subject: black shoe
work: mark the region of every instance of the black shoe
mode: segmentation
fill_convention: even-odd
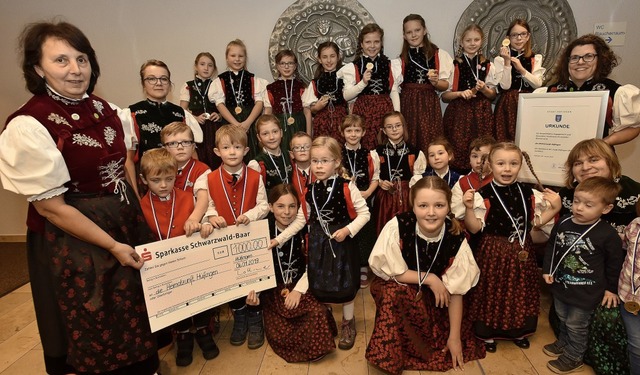
[[[247,307],[241,309],[233,311],[234,321],[232,332],[230,338],[230,344],[235,346],[239,346],[243,344],[246,340],[247,336],[248,325],[247,318]]]
[[[212,333],[214,336],[220,333],[221,324],[220,321],[220,307],[216,307],[211,311],[213,311],[213,315],[212,320],[213,324]]]
[[[200,329],[196,331],[195,338],[198,344],[201,349],[203,356],[206,360],[210,360],[215,358],[219,355],[220,351],[212,337],[212,333],[209,329],[205,327]]]
[[[513,340],[514,344],[519,347],[523,349],[527,349],[530,347],[530,343],[528,339],[526,338],[523,338],[519,339]]]
[[[484,343],[486,352],[493,353],[495,353],[497,350],[497,344],[494,340],[493,342],[486,342]]]
[[[191,364],[193,359],[192,355],[194,346],[194,335],[188,331],[184,333],[178,333],[176,340],[177,344],[176,359],[176,365],[182,367],[187,366]]]
[[[248,314],[248,349],[257,349],[261,347],[264,343],[265,339],[264,334],[264,329],[263,322],[262,311],[250,311]]]

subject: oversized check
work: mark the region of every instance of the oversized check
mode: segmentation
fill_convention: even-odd
[[[260,291],[276,286],[273,261],[271,253],[267,248],[270,242],[268,220],[259,220],[248,225],[232,226],[216,230],[205,240],[196,233],[190,237],[182,236],[138,246],[135,251],[146,261],[140,271],[151,330],[154,332],[198,313],[246,295],[252,290]]]

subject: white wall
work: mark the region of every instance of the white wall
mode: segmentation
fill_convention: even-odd
[[[206,0],[158,1],[150,0],[109,0],[105,1],[69,0],[52,1],[32,0],[2,0],[0,4],[0,67],[0,83],[0,119],[4,119],[31,96],[24,88],[17,53],[17,37],[26,23],[58,16],[76,25],[86,33],[97,53],[103,71],[95,93],[120,106],[126,106],[143,99],[138,73],[139,67],[146,59],[155,58],[165,61],[172,71],[172,79],[178,87],[192,76],[193,59],[199,51],[210,51],[216,59],[220,71],[225,69],[224,52],[227,42],[236,38],[244,39],[248,49],[248,69],[264,78],[271,79],[268,64],[268,48],[269,38],[278,17],[293,2],[282,0],[259,1],[241,0],[226,1]],[[385,30],[385,52],[390,56],[396,56],[400,50],[402,39],[402,18],[410,13],[419,13],[425,18],[433,41],[443,49],[450,50],[454,31],[459,18],[470,2],[466,0],[403,0],[391,2],[387,0],[360,0],[362,4]],[[569,0],[575,16],[579,35],[593,31],[595,22],[627,22],[627,45],[614,49],[622,58],[622,64],[614,71],[612,78],[622,83],[629,83],[640,86],[640,76],[637,72],[640,61],[640,46],[637,42],[640,26],[636,19],[640,11],[640,2],[636,0]],[[23,197],[1,190],[0,203],[2,218],[0,225],[0,235],[23,235],[26,207]],[[625,173],[640,181],[640,170],[631,163],[640,159],[640,150],[635,143],[618,148],[618,153],[622,160]],[[178,91],[176,87],[170,100],[177,101]]]

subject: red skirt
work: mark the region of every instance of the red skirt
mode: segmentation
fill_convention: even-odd
[[[407,286],[398,284],[394,281],[385,281],[376,277],[369,286],[376,305],[376,315],[374,328],[366,352],[366,360],[392,374],[401,374],[403,370],[447,371],[453,367],[450,352],[443,352],[448,340],[450,327],[448,309],[436,307],[433,293],[427,288],[423,288],[423,298],[417,303],[414,299],[417,292],[417,286]],[[468,313],[463,313],[461,328],[461,338],[464,362],[485,358],[485,348],[483,342],[474,337]]]
[[[309,293],[303,294],[297,307],[290,310],[284,306],[284,299],[281,295],[283,284],[261,294],[261,302],[263,310],[265,334],[272,349],[277,354],[288,362],[304,362],[312,360],[324,355],[335,349],[334,333],[338,331],[333,316],[326,306],[320,303]]]
[[[525,261],[520,261],[517,254],[523,250],[517,240],[510,242],[507,237],[487,234],[483,234],[475,254],[475,258],[480,269],[480,278],[477,286],[470,291],[470,315],[474,321],[474,329],[477,336],[483,339],[501,338],[506,339],[515,339],[530,335],[536,331],[538,314],[540,309],[540,292],[539,281],[540,277],[530,239],[525,243],[524,251],[528,251],[528,256]]]
[[[362,147],[372,151],[378,144],[377,136],[382,127],[382,119],[384,115],[394,110],[392,101],[389,95],[359,95],[356,100],[353,107],[352,113],[360,115],[364,118],[366,132],[361,141]]]
[[[344,106],[336,106],[331,109],[326,107],[314,115],[312,124],[312,137],[314,138],[320,136],[327,136],[332,137],[337,140],[340,144],[344,144],[344,138],[340,129],[341,124],[348,113],[347,106],[343,105]]]
[[[516,89],[511,89],[502,93],[496,105],[494,114],[495,122],[496,140],[500,142],[505,141],[515,141],[517,119],[518,101],[520,92]]]
[[[430,84],[407,83],[402,85],[402,92],[400,97],[402,112],[406,120],[408,128],[409,138],[414,145],[424,152],[426,152],[428,145],[439,136],[444,136],[444,132],[440,99],[434,87]]]
[[[454,158],[449,165],[458,170],[470,170],[469,157],[469,148],[472,141],[480,136],[493,136],[493,115],[490,101],[484,97],[479,96],[468,100],[458,99],[451,102],[447,107],[444,115],[443,122],[445,134],[452,146],[454,151]]]
[[[385,224],[399,213],[409,210],[409,181],[402,181],[394,184],[395,190],[393,193],[380,188],[376,189],[374,204],[374,211],[377,217],[376,225],[377,233],[380,233]]]

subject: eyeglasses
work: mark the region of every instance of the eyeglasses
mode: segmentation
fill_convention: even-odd
[[[190,147],[194,145],[195,143],[196,142],[189,140],[185,140],[187,141],[176,141],[168,142],[164,143],[164,146],[170,148],[185,147]]]
[[[584,55],[573,55],[569,56],[569,63],[574,64],[580,63],[579,62],[581,58],[585,63],[588,63],[594,61],[598,54],[588,53]]]
[[[149,77],[144,78],[144,81],[151,85],[155,85],[158,83],[160,83],[160,85],[165,85],[169,83],[170,83],[170,79],[166,76],[158,77],[151,76]]]
[[[315,165],[319,165],[323,166],[335,161],[335,159],[311,159],[310,162]]]
[[[292,151],[297,152],[301,152],[310,150],[311,146],[311,145],[306,144],[308,145],[300,146],[296,146],[292,147]]]
[[[295,66],[297,64],[294,62],[280,62],[279,61],[278,66],[285,67]]]
[[[519,33],[511,33],[509,36],[514,39],[523,38],[527,37],[529,34],[529,32],[523,32]]]
[[[399,129],[400,129],[404,126],[401,124],[396,124],[394,125],[385,125],[384,128],[386,130],[391,131]]]

